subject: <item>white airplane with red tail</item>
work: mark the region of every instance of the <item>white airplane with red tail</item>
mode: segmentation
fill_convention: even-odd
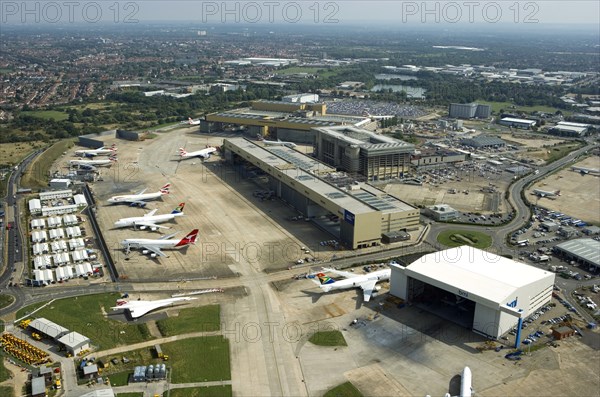
[[[212,153],[216,152],[218,148],[214,147],[205,147],[207,148],[197,151],[191,152],[187,152],[184,148],[180,148],[179,151],[179,155],[181,160],[190,158],[199,157],[203,159],[208,159]]]
[[[151,258],[156,258],[157,256],[166,257],[167,255],[163,253],[161,249],[178,249],[195,243],[198,235],[198,229],[194,229],[182,239],[172,239],[177,233],[163,236],[158,239],[142,239],[140,238],[126,239],[120,242],[124,248],[126,256],[130,253],[131,249],[141,249],[143,255],[150,255]]]
[[[136,206],[145,207],[146,203],[145,200],[156,199],[170,193],[170,183],[166,183],[158,192],[149,193],[145,193],[147,188],[135,194],[114,196],[108,199],[108,203],[114,204],[121,203],[127,203],[131,206]]]

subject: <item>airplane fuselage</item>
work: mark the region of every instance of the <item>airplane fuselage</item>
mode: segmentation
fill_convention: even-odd
[[[91,157],[95,156],[104,155],[109,155],[115,153],[115,151],[110,149],[98,149],[94,150],[78,150],[74,153],[78,156],[83,156],[87,157],[91,156]]]
[[[168,240],[146,239],[124,239],[121,243],[125,248],[134,249],[143,248],[141,247],[150,246],[155,247],[160,249],[163,248],[168,248],[175,247],[179,243],[180,239],[174,240]]]
[[[73,165],[85,165],[96,166],[111,165],[113,161],[111,160],[70,160],[70,164]]]
[[[217,151],[217,149],[213,147],[209,147],[201,150],[192,152],[188,152],[184,154],[180,154],[181,159],[185,159],[189,158],[200,157],[206,158],[210,156],[213,153]]]
[[[328,291],[353,288],[360,287],[360,283],[373,280],[378,281],[382,281],[389,280],[391,273],[391,269],[386,269],[377,271],[361,276],[340,280],[335,282],[331,284],[325,284],[321,286],[323,290]]]
[[[120,219],[115,223],[115,227],[125,227],[134,226],[140,222],[144,222],[161,223],[169,221],[179,216],[183,216],[183,213],[179,214],[165,214],[142,217],[136,217],[124,218]]]
[[[154,199],[161,197],[164,194],[160,192],[155,192],[153,193],[146,193],[138,195],[130,195],[114,196],[107,201],[110,203],[122,203],[135,202]]]

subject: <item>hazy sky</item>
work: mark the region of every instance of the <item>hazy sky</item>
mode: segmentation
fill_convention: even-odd
[[[541,23],[600,23],[600,1],[559,1],[502,1],[474,1],[470,0],[456,1],[364,1],[349,0],[327,1],[302,0],[290,1],[175,1],[151,0],[138,2],[140,19],[196,20],[200,22],[235,23],[237,17],[240,22],[259,23],[294,23],[294,21],[313,24],[371,22],[432,24],[441,23],[453,24],[492,23],[528,24]]]
[[[584,1],[524,1],[508,0],[484,1],[470,0],[446,1],[366,1],[348,0],[326,1],[304,0],[211,1],[193,0],[140,0],[136,1],[98,0],[14,1],[2,0],[0,4],[1,23],[18,24],[87,22],[140,23],[158,21],[190,21],[201,24],[293,24],[332,25],[338,24],[387,25],[419,25],[429,28],[455,26],[491,26],[534,27],[538,25],[567,24],[591,24],[600,25],[600,2],[596,0]]]

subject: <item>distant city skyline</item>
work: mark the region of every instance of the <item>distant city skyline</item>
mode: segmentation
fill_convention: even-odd
[[[208,25],[212,24],[289,25],[346,25],[412,27],[421,25],[426,28],[446,28],[475,26],[517,29],[522,28],[534,29],[536,25],[588,25],[592,27],[600,25],[600,1],[488,1],[359,1],[349,0],[327,1],[288,0],[278,1],[265,0],[253,1],[184,1],[148,0],[115,2],[91,1],[58,2],[42,0],[21,2],[5,1],[0,4],[1,24],[26,25],[46,22],[53,24],[86,22],[95,23],[111,23],[190,22]]]

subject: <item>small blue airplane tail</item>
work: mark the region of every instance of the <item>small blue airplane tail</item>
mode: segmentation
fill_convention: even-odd
[[[170,213],[173,214],[178,214],[183,213],[184,208],[185,204],[186,203],[181,203]]]

